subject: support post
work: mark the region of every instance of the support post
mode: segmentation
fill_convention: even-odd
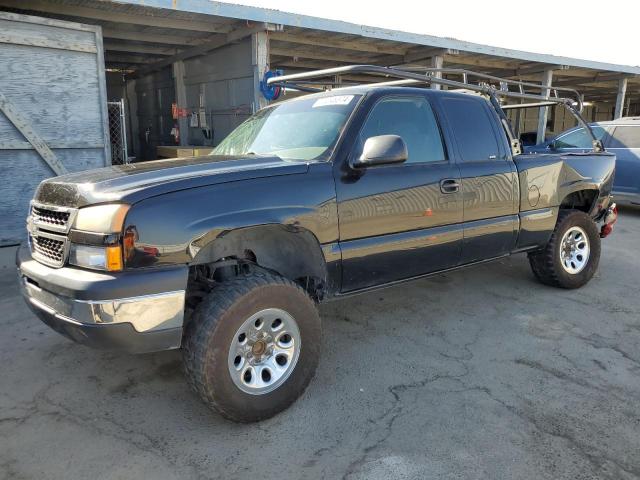
[[[631,111],[630,107],[631,103],[631,97],[626,97],[626,102],[625,110],[623,110],[623,117],[626,110],[626,116],[631,116],[630,111]]]
[[[436,68],[440,69],[443,68],[443,64],[444,58],[442,55],[436,55],[431,58],[431,64],[432,68]],[[431,85],[431,89],[433,89],[440,90],[442,86],[439,84],[432,83]],[[441,72],[438,72],[433,76],[437,78],[442,78],[442,74]]]
[[[626,93],[627,85],[628,81],[627,78],[621,78],[618,82],[618,90],[616,100],[614,116],[614,120],[623,117],[623,111]]]
[[[537,132],[536,143],[541,143],[545,141],[546,127],[548,115],[548,107],[541,107],[539,110]],[[543,73],[542,84],[545,87],[550,87],[552,83],[553,73],[553,69],[545,69]],[[550,92],[549,88],[544,88],[541,93],[546,96],[550,96]]]
[[[173,63],[173,72],[175,91],[175,99],[179,109],[185,109],[187,106],[186,89],[184,81],[184,76],[185,70],[183,60]],[[188,146],[188,121],[187,117],[180,115],[178,118],[178,125],[180,133],[180,146]]]
[[[140,158],[141,154],[140,137],[139,135],[134,135],[134,132],[139,132],[140,130],[138,116],[136,112],[138,111],[138,100],[135,88],[136,86],[136,79],[127,80],[125,84],[125,94],[128,118],[130,120],[127,122],[129,131],[128,139],[130,144],[129,147],[129,151],[136,157]]]
[[[260,90],[260,83],[263,78],[268,68],[269,56],[269,40],[266,31],[252,33],[252,60],[254,79],[254,94],[253,111],[254,113],[268,104],[267,100],[265,99]]]
[[[586,119],[586,109],[589,108],[584,106],[585,100],[585,95],[581,93],[579,95],[579,99],[581,103],[583,106],[583,110],[582,114]],[[564,117],[565,119],[569,113],[568,109],[562,108],[563,114],[563,130],[566,129],[564,121]],[[572,119],[576,121],[576,125],[579,126],[579,123],[575,117]],[[569,118],[573,117],[573,115],[572,114]]]
[[[521,128],[521,119],[522,109],[517,109],[515,110],[514,129],[514,133],[517,138],[520,138]]]

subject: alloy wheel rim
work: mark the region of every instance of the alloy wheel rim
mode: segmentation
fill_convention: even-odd
[[[228,361],[228,370],[235,385],[243,392],[254,395],[262,395],[273,391],[283,384],[292,373],[298,360],[301,346],[300,332],[296,321],[289,313],[281,309],[269,308],[258,312],[246,319],[237,331],[233,338],[229,348]]]
[[[588,262],[590,254],[590,247],[588,238],[586,232],[581,227],[573,226],[563,235],[560,247],[560,258],[563,269],[570,274],[576,274],[581,272],[586,266]]]

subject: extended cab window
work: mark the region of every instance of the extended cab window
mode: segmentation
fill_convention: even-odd
[[[579,128],[559,137],[553,142],[553,147],[557,149],[566,148],[592,149],[592,138],[584,128]],[[591,128],[597,140],[601,140],[604,136],[606,132],[602,127],[596,126],[592,126]]]
[[[613,132],[609,148],[640,148],[640,128],[635,126],[617,126]]]
[[[433,112],[425,97],[389,97],[378,102],[372,109],[359,135],[358,143],[360,151],[368,138],[380,135],[398,135],[404,140],[407,146],[408,154],[407,162],[416,163],[441,161],[446,159],[439,129]]]
[[[489,115],[485,106],[482,101],[475,97],[451,97],[443,97],[442,102],[448,119],[456,139],[462,161],[467,162],[493,160],[500,159],[500,151],[492,124],[493,120]]]

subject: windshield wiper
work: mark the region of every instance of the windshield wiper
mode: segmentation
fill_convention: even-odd
[[[281,157],[280,156],[275,154],[276,153],[257,153],[253,151],[248,151],[250,152],[247,152],[243,155],[251,156],[255,156],[272,157],[276,157],[281,159]]]

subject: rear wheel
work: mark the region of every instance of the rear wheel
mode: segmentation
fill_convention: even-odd
[[[270,274],[255,274],[250,276],[240,277],[221,284],[198,306],[186,330],[183,345],[183,356],[188,380],[191,386],[209,406],[228,418],[240,422],[251,422],[268,418],[285,409],[298,398],[312,379],[319,360],[321,333],[320,319],[314,302],[298,285],[284,278]]]
[[[529,254],[529,261],[534,274],[538,280],[545,284],[562,288],[578,288],[586,284],[594,275],[598,267],[601,248],[599,232],[596,224],[590,216],[583,212],[576,210],[561,210],[556,226],[548,243],[543,250]]]

